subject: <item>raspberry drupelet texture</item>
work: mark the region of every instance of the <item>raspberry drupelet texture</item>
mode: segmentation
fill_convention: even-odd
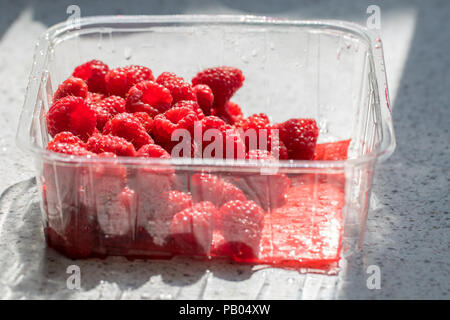
[[[211,115],[211,108],[213,104],[214,98],[213,92],[209,86],[202,84],[198,84],[193,87],[193,90],[195,94],[199,105],[205,115]]]
[[[236,200],[227,202],[220,208],[219,229],[227,242],[232,254],[242,259],[250,259],[258,256],[262,230],[264,225],[264,211],[253,201],[246,201]]]
[[[231,125],[233,125],[237,122],[243,119],[243,113],[241,109],[238,104],[237,104],[233,102],[229,101],[227,102],[226,102],[223,108],[212,108],[211,111],[211,115],[215,115],[215,116],[219,117],[227,123]]]
[[[129,113],[140,112],[146,112],[152,117],[153,117],[168,110],[172,104],[172,97],[169,90],[163,86],[153,81],[142,81],[130,89],[126,101],[126,108]]]
[[[172,141],[172,136],[177,129],[187,130],[187,134],[192,134],[194,127],[194,122],[198,120],[197,114],[191,108],[187,107],[174,107],[161,114],[157,115],[154,119],[153,126],[153,135],[156,142],[166,148],[166,150],[171,151],[172,147],[179,142]]]
[[[148,113],[144,112],[136,112],[132,114],[136,117],[141,123],[145,129],[148,134],[151,134],[153,126],[153,120]]]
[[[154,144],[146,144],[139,149],[137,153],[137,156],[142,157],[155,158],[170,159],[171,157],[169,153],[162,147],[158,145]]]
[[[115,154],[118,156],[127,156],[132,157],[136,155],[136,151],[132,143],[129,142],[124,138],[111,135],[94,134],[87,142],[87,149],[95,153],[99,153],[110,152]]]
[[[157,83],[162,85],[169,90],[173,99],[172,101],[172,105],[182,100],[191,100],[196,101],[197,99],[196,95],[193,90],[192,86],[188,83],[184,81],[183,77],[179,77],[175,74],[170,72],[163,72],[156,80]]]
[[[240,200],[245,201],[246,199],[245,195],[241,190],[231,183],[226,181],[216,175],[206,174],[194,174],[191,178],[191,190],[194,201],[198,202],[203,201],[208,201],[218,206],[220,206],[229,201],[234,200]]]
[[[52,143],[65,143],[70,144],[77,145],[81,147],[86,148],[86,143],[82,141],[79,137],[70,132],[60,132],[55,136],[51,142]]]
[[[54,136],[60,132],[67,131],[71,132],[75,135],[79,136],[84,142],[87,139],[93,134],[96,127],[96,115],[94,110],[80,97],[70,96],[66,96],[56,101],[50,108],[46,115],[47,127],[50,135]]]
[[[175,214],[173,218],[170,230],[171,232],[171,236],[177,251],[182,254],[194,254],[203,255],[209,253],[212,242],[215,216],[219,215],[216,207],[210,202],[205,201],[198,203]]]
[[[291,119],[275,126],[275,128],[279,129],[279,137],[286,147],[288,153],[289,159],[300,160],[313,160],[315,149],[319,132],[317,124],[314,119],[304,119],[300,118],[298,119]]]
[[[125,113],[120,113],[115,116],[110,120],[106,123],[103,129],[103,134],[108,136],[108,134],[124,138],[128,141],[132,143],[137,150],[142,146],[147,144],[154,143],[153,139],[149,135],[140,121],[133,114]]]
[[[125,112],[125,101],[122,97],[116,96],[110,96],[98,101],[91,104],[92,109],[96,112],[97,118],[97,130],[102,131],[106,123],[116,115]]]
[[[84,81],[82,79],[74,77],[70,77],[64,81],[57,89],[53,96],[53,101],[55,102],[57,100],[66,96],[75,96],[83,98],[86,98],[88,93],[88,87]]]
[[[142,81],[153,81],[155,80],[152,72],[149,68],[141,66],[135,65],[130,66],[115,68],[108,71],[105,76],[105,80],[107,92],[111,95],[117,95],[125,98],[130,88]]]
[[[109,69],[107,65],[101,61],[97,60],[91,60],[75,68],[75,69],[72,75],[85,81],[88,87],[90,92],[103,93],[107,93],[105,85],[105,76]]]
[[[214,97],[213,108],[223,108],[225,104],[243,84],[245,78],[241,70],[233,67],[225,66],[220,67],[215,67],[206,69],[198,73],[192,80],[192,84],[195,86],[199,84],[204,84],[210,87],[213,93]]]

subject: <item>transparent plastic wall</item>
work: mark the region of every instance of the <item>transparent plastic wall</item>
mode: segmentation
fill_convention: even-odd
[[[189,193],[195,201],[208,200],[219,208],[224,200],[196,184],[202,175],[210,174],[224,182],[235,186],[264,209],[264,227],[256,237],[258,244],[248,243],[243,250],[251,250],[251,256],[231,256],[236,260],[287,266],[319,268],[339,261],[342,250],[351,252],[361,241],[367,215],[371,184],[375,162],[381,153],[388,154],[394,147],[393,134],[387,95],[383,96],[385,79],[378,66],[382,53],[374,54],[373,40],[354,25],[324,22],[294,22],[245,17],[128,17],[123,19],[107,17],[86,19],[78,31],[62,25],[52,28],[38,45],[18,140],[36,154],[37,174],[42,196],[42,211],[48,242],[67,254],[79,257],[102,255],[118,255],[148,257],[168,257],[179,254],[207,257],[231,257],[223,238],[212,220],[209,232],[192,224],[189,231],[198,243],[192,244],[188,238],[174,239],[165,215],[172,210],[159,205],[155,199],[168,190]],[[320,128],[319,143],[351,139],[346,161],[280,161],[268,174],[262,163],[237,163],[195,159],[180,159],[165,161],[126,158],[115,160],[83,159],[50,153],[44,150],[50,138],[45,127],[45,113],[51,105],[51,98],[58,84],[68,77],[75,66],[92,59],[100,59],[111,67],[138,64],[150,67],[155,75],[165,71],[174,71],[188,80],[203,68],[221,65],[240,67],[246,77],[245,84],[232,99],[242,107],[246,115],[263,112],[268,114],[275,123],[294,117],[316,118]],[[276,194],[286,180],[295,191],[289,200],[293,209],[281,211]],[[126,207],[118,197],[127,197]],[[265,190],[255,195],[255,189]]]

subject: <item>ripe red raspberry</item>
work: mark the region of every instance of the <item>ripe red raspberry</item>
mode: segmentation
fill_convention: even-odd
[[[192,85],[204,84],[208,85],[212,90],[214,97],[213,108],[222,108],[225,104],[243,84],[245,78],[241,70],[231,67],[223,66],[221,67],[215,67],[206,69],[198,73],[192,80]]]
[[[275,161],[276,160],[267,150],[253,149],[248,152],[246,156],[246,159],[253,160]]]
[[[80,97],[71,96],[67,96],[58,100],[54,103],[46,114],[47,126],[50,135],[54,136],[58,133],[64,131],[68,131],[80,137],[84,141],[93,134],[94,130],[96,127],[96,116],[95,111],[91,109],[89,105],[85,103],[84,99]]]
[[[105,76],[106,88],[110,95],[117,95],[125,98],[131,87],[143,81],[155,81],[152,71],[148,68],[142,66],[132,65],[131,66],[121,67],[114,69],[109,70]]]
[[[136,155],[135,149],[132,143],[129,142],[124,138],[111,135],[94,134],[87,142],[87,146],[88,150],[97,153],[110,152],[115,154],[118,156],[127,156],[132,157]]]
[[[198,120],[202,120],[205,116],[202,110],[196,101],[188,100],[181,100],[174,104],[172,108],[179,107],[185,107],[189,108],[195,112],[198,118]]]
[[[203,174],[194,174],[191,178],[191,191],[193,198],[195,202],[205,201],[209,201],[218,206],[218,207],[229,201],[234,200],[240,200],[245,201],[246,197],[242,191],[234,185],[214,175],[201,173]]]
[[[188,254],[201,255],[208,254],[210,250],[212,242],[214,219],[214,217],[218,215],[218,211],[212,203],[207,201],[198,203],[191,207],[179,212],[173,217],[170,232],[171,230],[171,237],[174,243],[177,252],[181,254]]]
[[[85,101],[90,104],[98,102],[106,97],[105,95],[101,93],[89,92],[88,91]]]
[[[181,77],[176,76],[176,74],[169,72],[163,72],[156,80],[157,83],[162,85],[169,90],[173,99],[172,105],[182,100],[192,100],[196,101],[196,96],[190,84],[184,81],[185,80]]]
[[[125,101],[122,97],[116,96],[110,96],[95,103],[91,103],[91,107],[95,110],[97,117],[97,129],[102,131],[106,123],[116,115],[125,112]]]
[[[171,141],[172,135],[177,129],[182,129],[187,130],[191,135],[194,127],[194,122],[198,120],[196,113],[189,107],[174,107],[161,114],[157,115],[154,119],[153,126],[153,134],[155,139],[157,143],[163,146],[168,150],[171,151],[172,147],[178,143],[177,141]]]
[[[171,158],[169,153],[162,147],[158,145],[154,144],[148,144],[143,146],[137,151],[137,156],[141,157],[156,158],[160,158],[169,159]]]
[[[85,81],[88,87],[90,92],[106,93],[105,82],[105,74],[109,71],[109,67],[101,61],[97,60],[91,60],[75,68],[72,75],[81,79]]]
[[[253,201],[244,201],[237,200],[228,202],[221,207],[220,210],[219,228],[234,256],[240,259],[250,259],[258,256],[259,250],[259,245],[264,224],[264,211]]]
[[[315,148],[319,132],[315,119],[291,119],[287,121],[276,125],[275,128],[279,129],[279,137],[286,147],[288,152],[289,159],[300,160],[312,160],[314,157]]]
[[[244,191],[247,197],[255,201],[258,205],[266,210],[272,210],[281,206],[285,203],[286,193],[290,185],[290,179],[284,174],[277,173],[277,167],[268,167],[259,173],[247,174],[234,179],[235,184]],[[247,159],[252,160],[257,160],[265,162],[275,162],[276,160],[268,151],[255,149],[257,150],[250,150],[247,155]]]
[[[139,120],[131,114],[127,113],[120,113],[115,116],[104,125],[103,134],[106,135],[110,134],[116,136],[124,138],[128,141],[132,143],[137,150],[142,146],[150,143],[154,143],[153,139],[149,135]]]
[[[72,143],[55,141],[51,141],[47,146],[47,150],[60,153],[79,156],[95,156],[95,154],[89,151],[81,145]]]
[[[211,115],[211,108],[213,104],[214,98],[213,92],[209,86],[202,84],[198,84],[193,87],[193,90],[196,95],[197,101],[200,107],[205,115]]]
[[[245,158],[245,145],[240,136],[239,132],[233,127],[227,124],[219,118],[214,116],[207,116],[202,121],[202,136],[203,140],[202,145],[202,156],[204,157],[234,159],[241,159]],[[219,138],[222,139],[222,143],[216,142],[214,141]]]
[[[146,220],[142,221],[144,227],[153,238],[153,242],[159,245],[163,245],[166,241],[170,233],[171,223],[175,214],[192,206],[192,198],[189,194],[178,191],[173,190],[169,191],[165,191],[162,193],[154,196],[153,199],[146,198],[144,199],[149,200],[145,205],[147,210],[146,215]]]
[[[152,81],[143,81],[132,87],[129,91],[127,98],[126,107],[127,111],[131,113],[138,112],[146,112],[152,117],[156,116],[157,114],[162,113],[169,109],[172,103],[172,97],[169,90],[163,86],[156,83]]]
[[[243,115],[241,108],[236,103],[229,101],[227,102],[226,102],[225,106],[220,108],[212,108],[211,111],[211,115],[214,115],[221,118],[222,119],[227,123],[233,125],[235,124],[244,118]]]
[[[105,201],[99,203],[98,200],[96,207],[98,224],[103,233],[107,236],[105,240],[114,243],[115,239],[111,239],[111,237],[115,237],[127,235],[130,235],[134,227],[134,217],[135,211],[134,204],[136,195],[134,191],[126,187],[119,193],[111,196]],[[117,181],[111,181],[111,183],[117,183]],[[122,238],[118,238],[117,240],[122,240]],[[96,197],[98,198],[98,193]]]
[[[225,158],[226,151],[225,146],[226,146],[224,140],[222,143],[218,143],[214,142],[220,137],[223,141],[225,136],[224,132],[226,129],[226,123],[221,119],[215,116],[208,116],[201,120],[201,127],[202,133],[201,137],[202,141],[194,141],[198,144],[201,142],[202,149],[201,157],[208,158],[208,157],[217,158]],[[222,149],[220,150],[210,149],[215,146]]]
[[[61,132],[57,134],[51,142],[52,143],[65,143],[69,144],[78,145],[81,147],[86,148],[86,144],[77,136],[70,132]]]
[[[287,150],[283,143],[275,133],[275,129],[271,126],[270,121],[267,115],[263,113],[254,114],[246,118],[242,119],[235,124],[238,128],[242,130],[243,138],[245,142],[247,151],[255,149],[266,150],[270,152],[275,158],[284,160],[288,158]]]
[[[132,114],[136,117],[141,123],[145,129],[148,134],[151,134],[153,126],[153,120],[148,113],[144,112],[136,112]]]
[[[82,79],[74,77],[70,77],[60,84],[53,96],[53,100],[54,102],[59,99],[66,96],[75,96],[83,98],[87,97],[88,90],[88,86],[86,84]]]

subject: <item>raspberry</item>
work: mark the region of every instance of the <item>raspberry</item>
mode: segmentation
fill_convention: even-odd
[[[211,115],[214,115],[221,118],[222,119],[227,123],[233,125],[237,122],[243,119],[243,114],[241,108],[236,103],[229,101],[228,100],[223,108],[212,108],[211,111]]]
[[[97,129],[102,131],[106,123],[111,119],[117,114],[125,112],[125,101],[122,97],[116,96],[110,96],[95,103],[92,103],[91,106],[95,111],[97,116]]]
[[[235,123],[235,126],[242,130],[243,138],[245,142],[247,151],[258,149],[269,151],[276,159],[287,159],[288,157],[287,150],[285,146],[275,133],[275,129],[270,125],[270,121],[267,115],[263,113],[254,114]]]
[[[97,60],[92,60],[85,63],[75,68],[72,75],[81,79],[85,81],[88,87],[90,92],[106,93],[105,82],[105,74],[109,71],[109,67],[101,61]]]
[[[64,81],[58,88],[54,94],[53,97],[53,101],[55,101],[66,96],[75,96],[83,98],[87,97],[88,90],[88,86],[86,84],[82,79],[74,77],[70,77]]]
[[[286,146],[288,153],[289,159],[300,160],[312,160],[314,157],[315,148],[319,132],[315,119],[291,119],[287,121],[277,125],[274,127],[279,129],[279,138]]]
[[[257,114],[254,114],[248,117],[249,118],[241,119],[238,123],[237,121],[236,126],[243,129],[244,131],[250,129],[258,130],[261,129],[268,129],[270,125],[270,121],[268,117],[265,113],[261,113]]]
[[[202,132],[203,136],[202,151],[203,157],[235,159],[240,159],[245,157],[245,145],[236,129],[229,125],[225,124],[225,122],[219,118],[214,116],[207,116],[202,121]],[[222,140],[222,144],[214,141],[218,139],[217,134],[219,134]],[[211,129],[218,130],[218,132],[210,130]],[[221,148],[221,150],[217,150],[217,148]],[[213,140],[210,143],[209,140]]]
[[[208,68],[198,73],[192,80],[192,85],[204,84],[209,86],[213,93],[214,97],[213,108],[222,108],[225,104],[243,84],[245,78],[241,70],[231,67],[223,66],[221,67]]]
[[[271,161],[275,161],[275,159],[267,150],[253,149],[248,152],[246,156],[246,159],[253,160],[260,160]]]
[[[143,146],[137,151],[137,156],[142,157],[154,158],[158,158],[171,159],[170,155],[165,149],[158,145],[154,144],[148,144]]]
[[[136,112],[132,114],[136,117],[141,123],[145,129],[148,134],[150,134],[152,130],[153,124],[153,120],[149,115],[148,113],[144,112]]]
[[[210,202],[207,201],[198,203],[191,207],[179,212],[173,217],[170,232],[177,251],[182,254],[196,254],[203,255],[209,253],[212,242],[214,217],[218,215],[216,207]]]
[[[81,147],[86,148],[86,145],[81,139],[70,132],[59,132],[54,138],[54,139],[50,142],[54,144],[57,143],[66,143],[68,144],[77,145]]]
[[[118,194],[113,196],[103,203],[97,203],[97,219],[100,227],[104,234],[108,236],[122,236],[130,233],[134,227],[134,223],[133,214],[135,213],[135,209],[133,203],[135,200],[135,192],[126,187]],[[111,181],[111,183],[117,183],[117,181]],[[96,195],[97,199],[98,195]]]
[[[164,112],[169,109],[172,103],[172,97],[169,90],[163,86],[156,83],[152,81],[143,81],[132,87],[129,91],[127,98],[126,107],[127,111],[131,113],[138,112],[145,112],[153,117],[158,114]]]
[[[173,134],[177,129],[181,129],[188,130],[191,135],[194,127],[194,122],[198,120],[196,113],[189,107],[174,107],[161,114],[157,115],[154,119],[153,126],[153,131],[154,137],[158,144],[162,145],[171,152],[172,147],[178,143],[178,142],[171,140]]]
[[[242,191],[234,185],[214,175],[201,173],[203,174],[196,174],[192,175],[191,180],[191,191],[193,198],[195,202],[205,201],[209,201],[218,206],[220,206],[229,201],[234,200],[240,200],[245,201],[246,197]]]
[[[129,156],[131,157],[136,155],[136,152],[134,146],[124,138],[111,135],[94,134],[87,142],[87,149],[92,152],[97,153],[110,152],[115,154],[118,156]]]
[[[103,134],[106,135],[110,134],[116,136],[124,138],[132,143],[137,150],[142,146],[150,143],[154,143],[153,139],[148,134],[143,126],[139,120],[131,114],[125,113],[120,113],[115,116],[104,125]]]
[[[95,111],[90,108],[81,97],[67,96],[56,101],[51,107],[47,113],[46,116],[47,125],[50,135],[54,136],[58,133],[64,131],[68,131],[80,137],[84,141],[90,136],[92,135],[96,126],[96,116]]]
[[[198,120],[202,120],[205,116],[202,110],[196,101],[188,100],[182,100],[174,104],[172,108],[179,107],[185,107],[189,108],[195,112],[198,118]]]
[[[105,95],[101,93],[89,92],[88,91],[85,102],[89,103],[89,104],[98,102],[106,97]]]
[[[239,177],[235,177],[233,181],[241,190],[243,190],[247,198],[254,200],[259,206],[266,210],[272,210],[281,206],[285,203],[286,193],[290,185],[290,179],[284,174],[272,173],[268,170],[274,169],[276,171],[277,167],[267,167],[267,171],[263,173],[255,173],[242,175]],[[257,160],[265,162],[269,161],[273,162],[277,160],[268,151],[255,149],[248,152],[247,159],[252,160]]]
[[[126,96],[130,89],[132,87],[140,82],[145,81],[154,81],[154,77],[150,69],[142,66],[132,65],[131,66],[121,67],[114,69],[108,71],[105,77],[106,86],[107,90],[110,95],[117,95],[122,97]]]
[[[170,232],[171,222],[174,215],[179,212],[192,206],[192,197],[188,194],[178,191],[173,190],[171,191],[166,191],[161,194],[156,195],[146,203],[147,213],[147,221],[142,222],[144,227],[153,238],[154,243],[161,245],[165,243]]]
[[[94,156],[95,154],[89,151],[81,145],[72,143],[55,141],[51,141],[47,146],[47,150],[71,155],[82,156]]]
[[[157,83],[162,85],[169,90],[173,99],[172,105],[182,100],[192,100],[196,101],[196,96],[190,84],[184,81],[185,80],[181,77],[176,76],[176,74],[169,72],[163,72],[156,80]]]
[[[243,259],[250,259],[258,256],[259,250],[259,245],[264,224],[264,211],[253,201],[244,201],[236,200],[225,203],[220,209],[219,228],[234,256]]]
[[[211,108],[213,104],[214,98],[213,92],[209,86],[201,84],[199,84],[195,86],[194,85],[193,90],[196,95],[197,101],[200,107],[205,115],[210,115],[211,113]]]

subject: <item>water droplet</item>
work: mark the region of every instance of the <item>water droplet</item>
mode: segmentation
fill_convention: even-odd
[[[253,50],[251,54],[253,56],[251,57],[256,57],[257,55],[257,51],[255,50]]]
[[[274,50],[275,48],[275,47],[274,43],[270,43],[269,46],[270,50]]]
[[[241,60],[245,63],[247,64],[249,61],[247,57],[245,56],[241,56]]]
[[[124,50],[124,57],[126,60],[130,60],[132,56],[132,48],[128,47],[125,47]]]
[[[295,279],[291,278],[288,278],[287,281],[290,285],[291,284],[295,282]]]

